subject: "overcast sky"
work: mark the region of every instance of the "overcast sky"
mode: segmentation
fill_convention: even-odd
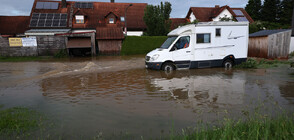
[[[221,5],[219,6],[228,5],[231,7],[237,7],[244,8],[249,0],[162,0],[163,1],[168,1],[172,4],[172,8],[171,17],[174,18],[181,18],[185,17],[189,9],[189,7],[213,7],[216,5]],[[34,0],[0,0],[0,15],[29,15],[33,4]],[[115,2],[128,3],[146,3],[155,5],[160,4],[161,0],[115,0]],[[104,2],[108,2],[111,0],[67,0],[70,1],[89,1]]]

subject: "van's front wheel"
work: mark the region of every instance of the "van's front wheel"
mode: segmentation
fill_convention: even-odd
[[[169,71],[167,72],[171,71],[174,71],[176,69],[173,63],[169,62],[165,63],[164,63],[162,67],[163,72],[164,71]]]

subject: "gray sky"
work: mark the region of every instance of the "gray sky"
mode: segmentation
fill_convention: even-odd
[[[174,18],[181,18],[185,17],[189,9],[189,7],[213,7],[216,5],[221,5],[219,6],[228,5],[231,7],[237,7],[244,8],[249,0],[162,0],[163,1],[168,1],[172,4],[172,8],[171,17]],[[0,15],[29,15],[33,4],[34,0],[0,0]],[[115,2],[119,2],[124,3],[128,2],[129,3],[146,3],[155,5],[160,4],[161,0],[115,0]],[[70,1],[89,1],[104,2],[108,2],[111,0],[67,0]]]

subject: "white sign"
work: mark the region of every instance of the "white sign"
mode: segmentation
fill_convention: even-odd
[[[37,41],[36,37],[31,37],[27,38],[22,38],[22,41],[23,47],[36,47],[37,45]]]

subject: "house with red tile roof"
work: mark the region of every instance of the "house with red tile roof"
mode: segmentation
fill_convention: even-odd
[[[190,8],[186,17],[188,19],[192,22],[195,20],[199,21],[200,22],[219,21],[221,20],[219,19],[225,17],[232,18],[236,21],[239,22],[246,22],[253,23],[254,21],[246,11],[242,8],[232,8],[226,5],[221,7],[218,5],[214,6],[216,7],[190,7]]]
[[[73,53],[78,49],[90,49],[92,54],[96,55],[96,52],[107,54],[119,53],[121,49],[122,41],[125,35],[130,35],[141,36],[146,28],[146,26],[143,20],[144,10],[147,5],[146,3],[115,3],[114,1],[106,2],[89,2],[69,1],[63,0],[59,1],[45,0],[35,0],[31,12],[30,19],[29,30],[24,33],[28,36],[49,35],[60,36],[67,37],[66,42],[69,53]]]

